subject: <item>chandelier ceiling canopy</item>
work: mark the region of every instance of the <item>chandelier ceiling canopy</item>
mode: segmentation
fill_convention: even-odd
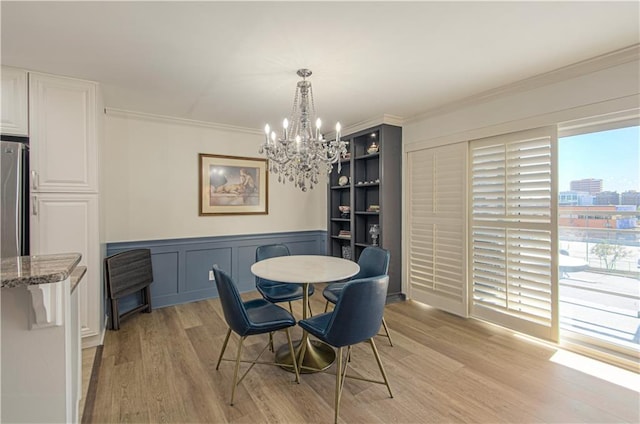
[[[318,182],[318,178],[321,173],[330,173],[334,163],[338,162],[338,169],[340,170],[339,158],[347,152],[346,142],[340,140],[340,123],[335,124],[336,138],[332,141],[325,140],[320,130],[322,121],[316,117],[313,94],[311,82],[306,79],[313,73],[307,69],[299,69],[296,74],[303,78],[297,84],[292,111],[289,119],[284,118],[282,131],[279,135],[272,131],[269,125],[265,125],[265,140],[259,149],[259,153],[265,155],[269,160],[269,169],[271,173],[278,174],[278,181],[283,183],[288,180],[303,191],[313,188]]]

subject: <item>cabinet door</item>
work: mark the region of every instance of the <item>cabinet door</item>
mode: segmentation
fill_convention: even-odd
[[[31,254],[35,255],[77,252],[82,254],[80,265],[87,266],[87,271],[78,288],[80,309],[79,315],[82,337],[100,335],[102,310],[101,295],[101,265],[98,235],[98,195],[36,193],[32,195],[31,226]]]
[[[32,186],[36,192],[97,192],[98,165],[96,135],[96,83],[34,73],[29,74],[29,101]]]
[[[1,74],[1,108],[0,131],[3,134],[26,136],[28,135],[28,117],[27,94],[27,72],[23,70],[7,67],[2,67]]]

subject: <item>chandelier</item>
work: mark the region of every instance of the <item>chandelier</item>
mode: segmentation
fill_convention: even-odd
[[[284,118],[282,133],[278,135],[270,129],[270,125],[265,125],[265,140],[259,149],[259,153],[265,155],[269,161],[269,169],[271,173],[278,174],[278,182],[290,181],[304,192],[314,187],[318,182],[318,176],[322,173],[330,173],[334,163],[338,162],[338,172],[341,168],[339,158],[347,152],[346,147],[347,143],[340,140],[340,124],[336,123],[336,139],[332,141],[327,141],[320,132],[321,120],[315,116],[315,108],[311,83],[305,79],[313,73],[307,69],[299,69],[296,74],[303,78],[297,85],[291,114],[289,119]],[[311,124],[315,119],[315,129]]]

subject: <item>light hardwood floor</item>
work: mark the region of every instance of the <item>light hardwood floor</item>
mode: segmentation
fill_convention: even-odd
[[[395,346],[390,347],[386,338],[377,336],[376,340],[395,398],[389,398],[385,386],[347,379],[342,397],[340,419],[346,423],[433,423],[456,422],[501,423],[640,423],[640,404],[639,393],[549,361],[556,349],[515,337],[508,331],[474,320],[467,320],[409,301],[386,306],[385,315]],[[233,373],[233,362],[222,362],[219,372],[215,370],[216,360],[227,329],[218,299],[203,301],[154,310],[151,314],[139,314],[122,322],[120,331],[107,333],[97,383],[95,402],[82,422],[105,423],[125,422],[166,423],[200,422],[213,423],[332,423],[335,376],[324,373],[302,375],[300,385],[293,383],[293,375],[276,367],[256,365],[238,387],[235,405],[229,407],[230,383]],[[351,372],[377,379],[379,370],[367,344],[354,347]],[[267,340],[267,336],[253,336],[246,341],[245,355],[256,354]],[[312,298],[313,311],[318,313],[325,307],[319,290]],[[233,357],[237,338],[232,335],[226,357]],[[285,333],[277,333],[276,344],[286,343]],[[294,303],[294,314],[301,316],[300,302]],[[298,337],[302,330],[295,328],[294,333]],[[252,292],[246,298],[258,296]]]
[[[79,413],[82,418],[85,404],[87,400],[90,383],[94,361],[97,349],[95,346],[90,348],[86,348],[82,350],[82,358],[81,356],[82,364],[82,396],[80,400],[79,409]]]

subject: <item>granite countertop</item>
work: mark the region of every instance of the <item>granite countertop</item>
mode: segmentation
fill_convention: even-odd
[[[71,278],[71,294],[75,290],[86,273],[88,267],[84,266],[77,266],[73,271],[70,276]]]
[[[0,262],[0,288],[8,288],[26,285],[43,284],[59,282],[64,280],[70,276],[80,261],[81,257],[80,253],[63,253],[65,254],[44,255],[3,258]]]

